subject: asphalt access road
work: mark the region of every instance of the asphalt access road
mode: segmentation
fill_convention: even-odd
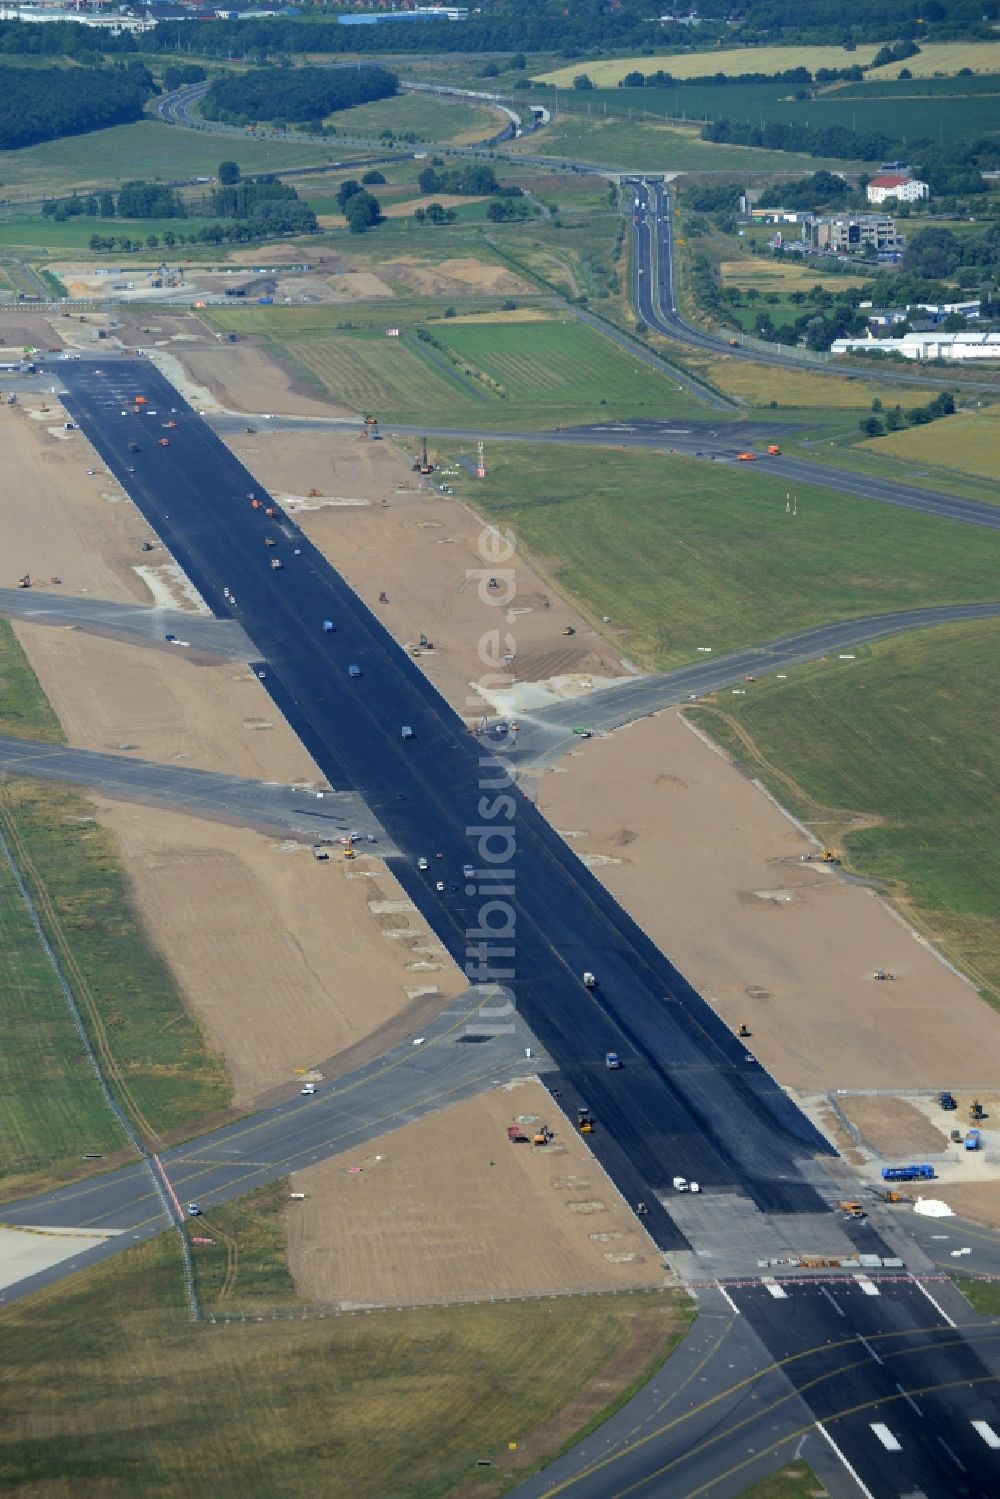
[[[68,748],[60,745],[0,735],[0,772],[45,780],[53,780],[85,787],[128,802],[158,806],[273,833],[306,837],[317,843],[337,839],[355,830],[361,837],[371,836],[382,856],[392,851],[383,830],[358,794],[348,791],[318,791],[252,780],[175,765],[165,765],[117,754]]]
[[[248,663],[253,653],[252,644],[236,622],[188,611],[115,603],[73,596],[40,594],[37,590],[0,589],[0,615],[9,615],[35,623],[50,624],[63,628],[74,625],[95,634],[108,635],[149,645],[158,644],[169,650],[191,648],[200,654],[206,653]],[[178,638],[173,645],[165,639],[169,633]]]
[[[656,1499],[673,1494],[735,1499],[760,1477],[797,1457],[805,1457],[834,1496],[967,1495],[986,1499],[1000,1484],[1000,1459],[972,1423],[979,1420],[1000,1431],[1000,1411],[995,1374],[1000,1347],[1000,1324],[977,1318],[950,1288],[930,1287],[933,1302],[914,1281],[858,1278],[780,1283],[778,1297],[762,1283],[698,1292],[703,1308],[692,1332],[661,1373],[622,1411],[551,1466],[513,1491],[518,1499],[605,1499],[610,1494]],[[874,1428],[888,1432],[888,1447]]]
[[[1000,616],[1000,603],[947,606],[869,616],[804,630],[719,658],[706,655],[694,663],[663,673],[636,678],[531,712],[517,712],[518,729],[506,754],[516,765],[559,757],[577,741],[576,728],[592,732],[608,732],[634,720],[745,681],[747,677],[759,677],[862,644],[911,630]],[[489,731],[493,739],[499,736],[495,728]]]
[[[518,1009],[559,1070],[567,1097],[588,1103],[599,1121],[593,1148],[628,1200],[651,1203],[647,1226],[662,1249],[684,1242],[655,1198],[678,1172],[710,1186],[742,1186],[761,1210],[820,1212],[826,1207],[799,1163],[833,1154],[831,1147],[509,781],[505,765],[486,756],[417,667],[287,517],[250,508],[247,493],[268,499],[258,483],[153,368],[113,366],[100,378],[83,361],[66,367],[67,405],[214,612],[231,613],[223,589],[236,596],[235,614],[257,648],[265,685],[333,786],[357,789],[404,857],[390,862],[406,891],[471,978],[510,982]],[[134,414],[122,400],[141,386],[153,410],[178,406],[178,426],[160,448],[160,418]],[[504,888],[492,901],[489,860],[497,859]],[[416,870],[417,855],[443,854],[425,877]],[[482,924],[514,922],[514,943]],[[610,1073],[603,1062],[609,1050],[622,1055],[624,1070]],[[579,982],[585,968],[599,975],[594,994]],[[482,852],[477,829],[499,828]],[[483,627],[495,619],[491,604],[483,603]],[[461,875],[467,861],[479,871],[471,881]],[[336,622],[335,633],[323,633],[323,618]],[[412,740],[400,737],[404,723],[415,730]],[[433,889],[439,872],[447,888]]]
[[[421,1045],[409,1038],[370,1060],[343,1054],[316,1065],[321,1078],[315,1096],[301,1096],[297,1085],[274,1090],[274,1097],[260,1112],[161,1153],[159,1157],[183,1216],[187,1202],[195,1200],[209,1217],[212,1207],[474,1095],[536,1065],[524,1059],[527,1046],[537,1055],[537,1042],[519,1019],[496,1013],[496,1004],[469,990],[420,1030]],[[115,1231],[112,1239],[0,1292],[0,1305],[19,1299],[172,1226],[145,1163],[138,1160],[122,1169],[0,1206],[0,1223]],[[496,1149],[510,1148],[502,1138]]]
[[[467,443],[475,439],[506,444],[534,443],[643,449],[681,453],[711,461],[737,462],[740,451],[754,451],[761,470],[773,475],[779,492],[794,492],[796,485],[807,484],[941,518],[994,529],[1000,528],[1000,506],[895,481],[877,478],[786,454],[766,456],[766,447],[793,431],[799,437],[804,429],[779,423],[745,422],[727,424],[722,417],[713,422],[625,420],[536,433],[481,430],[474,432],[446,427],[385,425],[393,434]],[[326,418],[249,417],[261,432],[323,429]],[[245,429],[249,419],[229,415],[211,416],[211,425],[220,432],[235,433]],[[362,430],[359,422],[330,418],[331,429],[345,431]]]

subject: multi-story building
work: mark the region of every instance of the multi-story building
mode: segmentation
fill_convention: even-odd
[[[898,251],[904,247],[905,240],[897,231],[893,218],[888,215],[844,215],[807,219],[803,225],[803,239],[809,248],[838,254],[861,253],[871,246],[876,252]]]
[[[927,183],[899,173],[887,172],[874,176],[867,185],[866,194],[869,202],[878,205],[883,204],[887,198],[893,198],[899,202],[912,202],[929,198],[930,191]]]

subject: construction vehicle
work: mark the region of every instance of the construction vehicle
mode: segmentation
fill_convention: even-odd
[[[262,508],[262,502],[258,499],[254,497],[250,497],[250,505],[252,509],[258,509]]]
[[[321,492],[316,487],[310,487],[307,492],[307,497],[311,498],[320,497]]]
[[[165,447],[169,446],[169,439],[165,438],[159,439],[159,445]]]
[[[324,633],[333,633],[335,628],[332,620],[328,619],[324,619],[322,623],[322,628]]]
[[[244,429],[247,435],[255,435],[257,430],[257,429],[252,426],[248,426]]]
[[[978,1151],[981,1144],[981,1131],[977,1128],[972,1128],[967,1131],[964,1141],[964,1147],[966,1151]]]
[[[594,1128],[594,1122],[593,1117],[589,1109],[585,1106],[580,1106],[577,1111],[577,1127],[580,1133],[592,1133]]]
[[[918,1180],[933,1180],[935,1176],[933,1165],[925,1163],[895,1167],[882,1167],[881,1172],[881,1179],[888,1182]]]
[[[129,442],[128,447],[128,451],[131,453],[137,453],[140,451],[138,443],[133,442]]]
[[[148,400],[144,395],[138,395],[134,397],[133,404],[140,407],[149,403]]]
[[[883,970],[879,968],[874,971],[873,978],[876,981],[888,981],[893,980],[895,976],[890,972]]]
[[[268,547],[273,547],[277,545],[275,538],[266,535],[265,540],[265,545]]]
[[[752,452],[746,451],[737,454],[737,461],[745,462],[750,461],[755,461],[755,456]]]
[[[728,341],[728,345],[735,348],[740,346],[740,341],[736,338],[730,338]]]
[[[305,1082],[300,1090],[300,1094],[303,1096],[314,1096],[316,1093],[316,1085],[312,1082]]]
[[[582,981],[585,988],[592,989],[596,987],[596,979],[594,974],[589,971],[584,971],[582,975]]]
[[[961,1129],[952,1129],[950,1133],[950,1139],[952,1144],[961,1144],[963,1140],[963,1135]]]
[[[148,541],[144,541],[141,545],[141,550],[144,552],[150,552],[154,550],[154,544]]]
[[[388,603],[389,601],[388,595],[384,591],[380,591],[378,601],[381,603]]]
[[[31,576],[26,574],[19,578],[17,585],[19,589],[30,589],[32,586]]]
[[[607,1052],[605,1055],[605,1065],[607,1070],[621,1070],[623,1064],[618,1054],[614,1052]]]
[[[739,1038],[748,1038],[752,1035],[749,1026],[745,1023],[741,1023],[737,1033]]]
[[[779,445],[775,444],[770,444],[767,448],[767,452],[768,456],[781,456],[781,449]]]
[[[273,518],[277,516],[278,512],[276,507],[272,506],[267,506],[264,511],[266,518]]]
[[[947,1111],[955,1111],[958,1106],[956,1100],[950,1091],[944,1091],[939,1095],[938,1102],[942,1110]]]
[[[434,472],[434,465],[430,463],[428,456],[427,443],[426,436],[422,440],[422,454],[421,458],[413,463],[412,470],[423,475],[428,475]]]
[[[873,1186],[869,1190],[881,1201],[887,1204],[898,1204],[912,1201],[906,1195],[895,1190],[886,1188],[879,1188]]]
[[[275,557],[271,559],[270,565],[272,570],[280,570],[284,567],[280,558]]]
[[[515,1124],[507,1127],[507,1138],[509,1142],[513,1144],[530,1143],[529,1137],[520,1126]]]
[[[348,672],[349,678],[355,679],[360,677],[362,673],[360,667],[355,663],[350,663],[348,667]]]
[[[845,1218],[859,1220],[866,1219],[867,1215],[862,1205],[858,1202],[844,1201],[837,1205],[843,1213]]]
[[[177,422],[173,420],[170,420],[162,424],[165,429],[173,429],[177,427]]]
[[[978,1099],[973,1099],[970,1105],[970,1117],[977,1122],[981,1120],[985,1117],[985,1111]]]
[[[378,417],[372,414],[367,414],[364,418],[364,424],[367,426],[376,426],[378,422]]]
[[[414,738],[414,732],[411,726],[407,725],[401,725],[401,735],[402,739],[407,740]]]
[[[61,577],[57,576],[50,576],[50,585],[61,585],[62,581]]]
[[[576,632],[575,627],[571,626],[567,626],[562,631],[562,635],[568,637],[574,636]]]
[[[553,1137],[553,1132],[544,1124],[540,1124],[532,1137],[532,1146],[546,1146]]]

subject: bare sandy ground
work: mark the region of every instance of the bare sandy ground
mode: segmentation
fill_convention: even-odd
[[[462,992],[467,982],[380,862],[373,860],[316,862],[307,847],[162,811],[97,800],[100,820],[112,829],[148,927],[214,1046],[225,1057],[238,1107],[249,1106],[266,1090],[306,1072],[322,1078],[326,1060],[401,1017],[412,1000],[437,990],[447,998]],[[405,908],[393,915],[391,926],[381,926],[371,903],[400,900]]]
[[[17,406],[0,405],[0,452],[3,456],[3,481],[0,493],[0,553],[4,586],[13,587],[19,577],[28,573],[39,592],[60,590],[73,595],[89,594],[107,600],[152,603],[150,593],[131,568],[150,557],[141,552],[141,542],[149,536],[148,527],[79,431],[64,432],[65,412],[54,397],[31,394],[20,397]],[[61,584],[50,584],[51,577],[61,578]]]
[[[781,1083],[794,1089],[955,1087],[1000,1074],[1000,1016],[982,1004],[972,987],[945,968],[871,892],[799,859],[813,847],[770,801],[670,712],[587,744],[539,781],[539,806],[597,874],[734,1029],[745,1021],[752,1030],[751,1048]],[[898,975],[894,982],[876,984],[870,976],[878,966]]]
[[[72,747],[116,752],[126,747],[138,759],[180,764],[259,779],[323,785],[321,774],[251,672],[237,663],[202,662],[185,652],[163,651],[23,621],[14,626]]]
[[[414,646],[424,633],[435,649],[419,657],[420,666],[454,707],[472,720],[487,705],[471,684],[506,687],[516,681],[542,681],[556,675],[585,678],[622,676],[623,664],[607,643],[515,554],[510,563],[486,562],[482,548],[486,528],[463,504],[424,485],[411,471],[411,455],[401,455],[390,442],[372,443],[353,434],[244,434],[230,440],[230,446],[271,491],[279,495],[309,536],[403,645]],[[506,608],[507,584],[491,593],[488,580],[511,568],[513,594]],[[502,660],[508,633],[515,643],[515,668]],[[311,487],[321,490],[321,499],[304,499]],[[388,594],[389,604],[379,603],[380,591]]]
[[[291,1202],[285,1219],[290,1265],[299,1292],[323,1303],[344,1306],[452,1301],[502,1295],[660,1285],[665,1279],[655,1247],[563,1116],[553,1117],[550,1098],[536,1082],[527,1082],[481,1095],[335,1159],[294,1174],[290,1188],[306,1193],[306,1200]],[[524,1116],[545,1119],[557,1134],[544,1150],[507,1142],[506,1126]]]
[[[918,1107],[904,1099],[880,1097],[854,1097],[838,1099],[843,1114],[858,1130],[863,1140],[874,1151],[887,1158],[918,1154],[940,1154],[949,1148],[948,1127],[943,1131]],[[950,1121],[950,1116],[942,1115],[942,1119]]]

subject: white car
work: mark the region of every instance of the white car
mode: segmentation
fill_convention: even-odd
[[[426,857],[422,856],[418,858],[417,863],[418,870],[422,872],[428,871],[429,863]]]
[[[316,1092],[316,1088],[315,1084],[311,1082],[306,1082],[300,1090],[301,1095],[308,1096],[313,1096]]]

